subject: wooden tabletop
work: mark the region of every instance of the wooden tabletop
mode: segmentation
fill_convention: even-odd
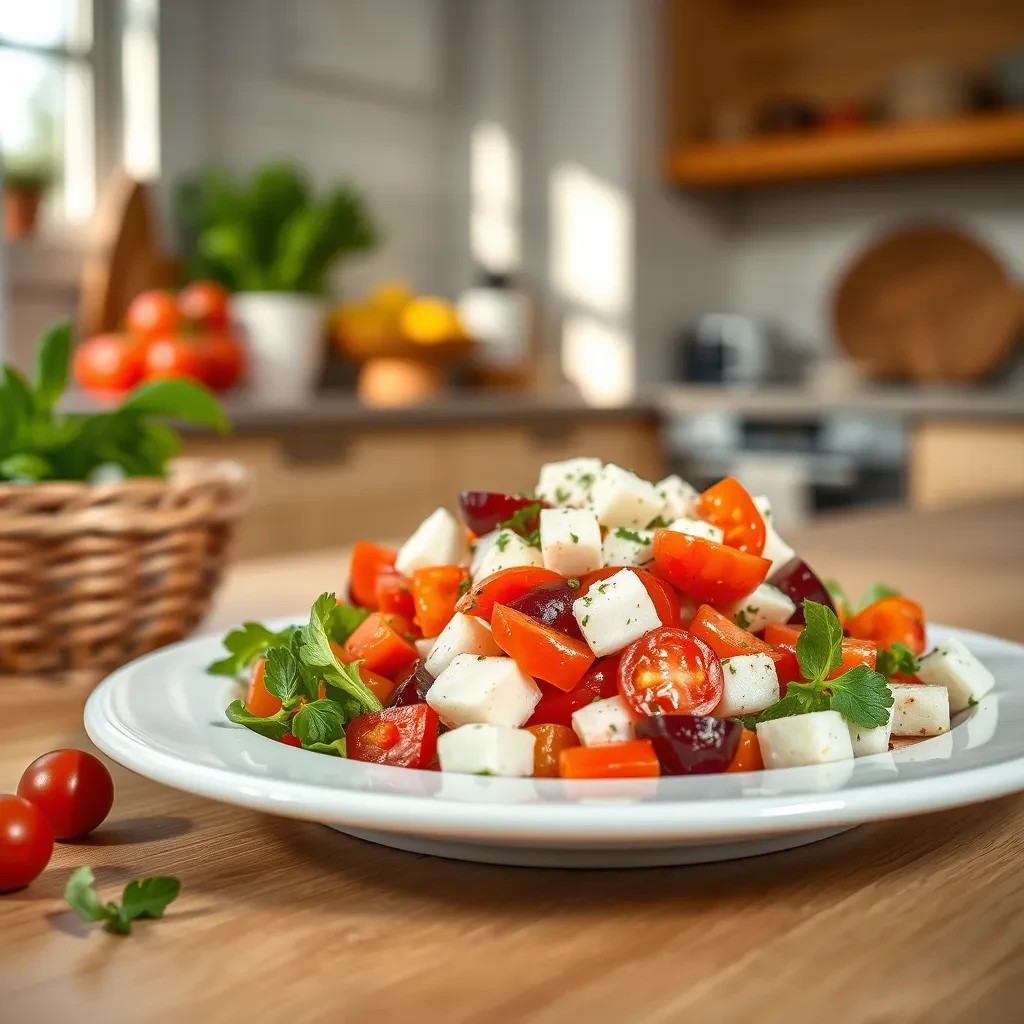
[[[282,1021],[623,1022],[714,1021],[803,1022],[1018,1021],[1024,989],[1024,797],[1008,798],[962,810],[870,826],[794,851],[724,864],[685,868],[586,872],[487,867],[405,854],[351,839],[319,826],[266,817],[169,790],[116,768],[117,800],[111,818],[89,841],[58,847],[48,871],[27,890],[0,898],[0,1019],[14,1024],[59,1021]],[[798,546],[823,573],[843,578],[854,592],[877,578],[899,584],[925,602],[931,618],[1023,639],[1024,503],[927,515],[890,512],[836,518],[809,528]],[[13,790],[23,766],[48,748],[87,745],[81,727],[81,695],[30,682],[0,682],[0,790]],[[220,598],[212,625],[303,610],[322,589],[336,587],[344,568],[340,553],[238,566]],[[71,868],[92,864],[104,896],[140,874],[177,873],[184,890],[163,921],[141,923],[127,939],[78,923],[59,898]]]

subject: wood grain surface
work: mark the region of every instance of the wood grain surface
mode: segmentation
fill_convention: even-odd
[[[1024,990],[1024,798],[1014,797],[952,812],[869,826],[799,850],[724,864],[672,869],[584,872],[486,867],[395,852],[336,834],[319,826],[271,818],[171,791],[115,767],[117,801],[110,819],[89,841],[59,847],[45,875],[23,892],[0,897],[0,1020],[14,1024],[59,1021],[447,1021],[458,1022],[665,1021],[1018,1022]],[[919,515],[899,511],[844,517],[809,528],[798,546],[827,574],[844,578],[854,591],[877,578],[900,584],[923,599],[932,618],[1024,639],[1020,608],[1024,503]],[[12,790],[24,765],[41,752],[62,745],[83,745],[80,691],[25,679],[0,683],[0,790]],[[211,626],[300,609],[342,576],[342,552],[239,566],[220,599]],[[117,938],[80,923],[64,907],[59,896],[70,869],[91,863],[104,896],[139,874],[177,873],[184,891],[163,921],[140,923],[130,938]]]

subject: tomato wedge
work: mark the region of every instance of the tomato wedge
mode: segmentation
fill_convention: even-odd
[[[416,610],[413,599],[411,579],[393,570],[384,570],[378,575],[375,586],[376,609],[384,613],[400,615],[406,619],[412,620]]]
[[[501,604],[495,604],[491,620],[493,639],[527,674],[547,682],[561,690],[568,692],[578,684],[594,661],[594,655],[587,644],[549,627],[522,613]]]
[[[565,692],[542,681],[538,683],[542,696],[525,727],[544,724],[554,724],[571,727],[571,717],[574,712],[598,699],[615,696],[618,692],[618,669],[622,655],[616,654],[601,658],[594,662],[579,683],[572,690]]]
[[[267,689],[265,683],[265,659],[261,658],[254,662],[246,698],[245,705],[250,714],[260,717],[271,717],[281,710],[282,704],[279,698],[272,695]]]
[[[637,567],[610,566],[595,570],[582,578],[580,582],[579,596],[584,596],[594,584],[618,573],[624,568],[636,574],[644,586],[654,605],[660,620],[664,625],[673,627],[679,625],[680,609],[680,600],[678,595],[669,584],[645,569]]]
[[[567,779],[579,779],[656,777],[660,775],[660,766],[652,743],[648,740],[632,740],[627,742],[586,747],[582,746],[566,748],[560,752],[560,776]]]
[[[765,653],[777,662],[782,659],[783,653],[739,626],[732,620],[709,605],[701,605],[687,628],[690,633],[705,642],[720,659],[738,656]]]
[[[889,596],[876,601],[862,609],[846,621],[845,628],[848,635],[861,640],[872,641],[879,646],[890,647],[896,642],[904,644],[917,655],[925,651],[925,630],[923,609],[918,603],[901,596]]]
[[[353,547],[349,576],[349,592],[353,603],[371,610],[377,610],[376,586],[378,578],[384,571],[393,569],[398,554],[395,550],[359,540]]]
[[[765,630],[765,641],[783,653],[786,657],[776,662],[776,669],[783,692],[787,683],[800,679],[799,667],[795,652],[797,640],[803,627],[784,625],[768,625]],[[842,663],[828,678],[833,678],[858,665],[864,664],[873,670],[876,666],[877,654],[877,645],[871,642],[848,638],[842,640]]]
[[[415,609],[414,620],[425,637],[436,637],[453,617],[463,584],[469,578],[464,567],[453,565],[444,565],[416,570],[412,577],[412,596]]]
[[[581,745],[578,738],[572,728],[555,724],[542,724],[527,728],[535,737],[533,777],[559,777],[560,755],[562,750]]]
[[[347,757],[354,760],[399,767],[422,769],[428,767],[435,757],[440,722],[436,713],[427,704],[416,704],[403,707],[387,708],[380,712],[360,716],[350,721],[345,730]]]
[[[507,604],[542,584],[562,580],[561,575],[544,567],[522,566],[502,570],[485,578],[470,588],[456,603],[455,611],[471,614],[490,622],[494,604]]]
[[[728,772],[741,772],[762,770],[764,767],[758,739],[755,731],[748,729],[744,729],[740,737],[738,746],[732,760],[726,770]]]
[[[418,653],[414,645],[402,637],[381,613],[373,613],[353,632],[344,645],[343,652],[346,661],[362,660],[364,668],[390,678],[395,678],[418,659]]]
[[[765,579],[771,567],[771,562],[757,555],[744,552],[732,547],[667,529],[657,529],[654,534],[653,550],[656,573],[684,593],[697,600],[713,604],[722,604],[738,600],[750,593]]]
[[[722,663],[706,643],[681,628],[661,627],[643,636],[625,650],[619,668],[619,691],[626,702],[638,715],[675,714],[705,715],[710,713],[720,701],[724,688]]]
[[[696,504],[696,514],[701,518],[723,529],[725,545],[759,556],[763,552],[766,536],[766,527],[763,519],[748,491],[734,477],[727,477],[709,488],[698,497]]]
[[[366,668],[362,663],[359,667],[359,675],[364,684],[385,707],[390,703],[396,692],[399,684],[378,673]]]

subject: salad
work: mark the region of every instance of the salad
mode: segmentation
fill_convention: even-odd
[[[923,608],[889,587],[876,586],[854,607],[836,585],[827,586],[774,529],[770,504],[728,477],[701,493],[675,475],[654,484],[592,457],[543,465],[534,495],[464,492],[459,497],[460,520],[443,507],[429,515],[397,550],[362,541],[353,548],[346,603],[327,593],[314,603],[307,623],[278,631],[250,622],[226,635],[226,656],[209,667],[212,673],[249,679],[247,695],[226,708],[229,720],[279,742],[321,753],[391,766],[483,775],[594,779],[782,769],[885,753],[894,737],[927,737],[949,731],[951,719],[994,688],[994,676],[957,638],[946,640],[927,654]]]

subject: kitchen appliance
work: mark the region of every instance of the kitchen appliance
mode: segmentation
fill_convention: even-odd
[[[698,383],[750,384],[768,379],[772,374],[775,357],[784,349],[781,339],[773,328],[741,315],[716,313],[702,316],[682,333],[677,346],[677,375],[680,379]]]

